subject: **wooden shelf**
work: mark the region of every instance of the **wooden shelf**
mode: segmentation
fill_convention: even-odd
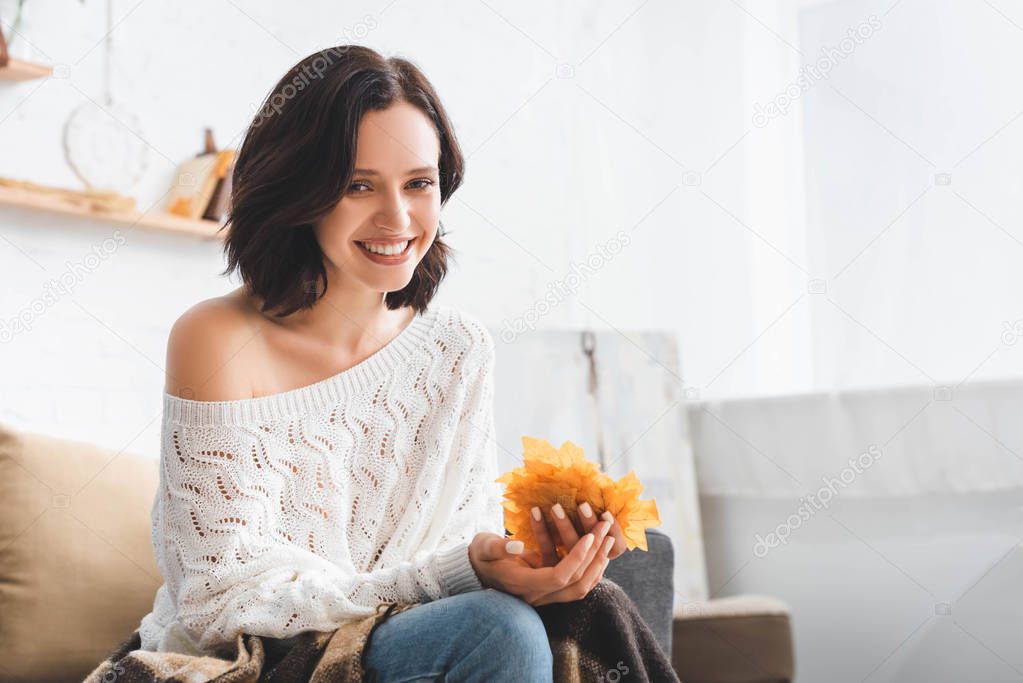
[[[0,67],[0,81],[24,81],[49,77],[53,72],[52,67],[11,58],[6,66]]]
[[[136,211],[98,211],[58,196],[17,188],[0,186],[0,206],[9,206],[70,216],[94,221],[124,225],[145,230],[168,232],[188,235],[212,240],[222,238],[216,231],[221,227],[218,222],[207,220],[191,220],[156,210],[144,213]]]

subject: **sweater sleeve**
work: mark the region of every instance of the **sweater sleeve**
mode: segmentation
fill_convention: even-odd
[[[477,533],[486,531],[505,536],[502,486],[496,480],[499,475],[495,427],[494,402],[494,377],[495,357],[493,340],[486,328],[478,325],[477,330],[481,344],[481,359],[468,370],[466,378],[466,394],[452,444],[449,467],[459,474],[452,501],[456,503],[440,545],[468,544]],[[448,565],[450,583],[465,586],[465,590],[475,590],[483,588],[466,555],[460,571],[458,565]]]
[[[182,630],[201,651],[210,652],[233,642],[239,632],[283,638],[308,630],[329,631],[354,618],[371,614],[383,602],[426,602],[480,586],[468,558],[468,538],[457,534],[446,535],[433,552],[421,552],[401,562],[367,572],[357,572],[350,562],[335,563],[303,547],[305,539],[291,538],[277,523],[286,497],[270,495],[267,482],[254,476],[246,455],[245,429],[234,426],[196,427],[165,423],[157,504],[153,508],[153,546]]]

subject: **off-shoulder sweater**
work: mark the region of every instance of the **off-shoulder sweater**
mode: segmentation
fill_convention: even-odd
[[[478,531],[504,534],[493,415],[494,341],[485,326],[473,316],[434,302],[383,348],[351,368],[308,386],[267,396],[229,401],[195,401],[163,393],[159,486],[151,510],[153,551],[164,581],[139,629],[143,650],[211,654],[243,632],[285,639],[305,630],[330,631],[386,602],[425,602],[482,587],[468,557],[468,544]]]

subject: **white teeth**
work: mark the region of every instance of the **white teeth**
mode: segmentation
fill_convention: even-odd
[[[371,252],[383,255],[397,255],[403,252],[409,243],[409,241],[405,241],[405,242],[382,246],[370,245],[363,243],[359,243],[362,247]]]

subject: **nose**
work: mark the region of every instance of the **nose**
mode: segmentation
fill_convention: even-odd
[[[412,222],[407,203],[400,190],[382,193],[383,203],[376,218],[376,225],[381,228],[399,232],[407,231]]]

